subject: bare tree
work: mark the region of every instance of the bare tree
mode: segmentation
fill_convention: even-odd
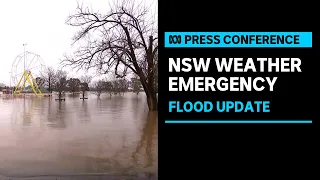
[[[62,96],[67,87],[67,72],[59,70],[55,73],[55,82],[54,87],[58,94],[58,99],[61,100],[62,100]]]
[[[92,79],[92,76],[84,75],[85,76],[81,76],[80,79],[81,83],[91,84],[90,83]]]
[[[69,92],[70,90],[74,96],[75,92],[79,92],[79,87],[81,83],[79,79],[77,78],[70,78],[68,81]]]
[[[48,91],[51,92],[52,92],[52,86],[54,86],[56,78],[54,77],[56,74],[55,70],[51,67],[49,67],[45,69],[44,72],[41,72],[41,77],[44,81],[44,84],[42,84],[48,87]]]
[[[133,76],[135,77],[131,78],[131,85],[132,91],[138,95],[140,91],[140,90],[142,87],[141,83],[138,76]]]
[[[112,81],[110,81],[106,78],[104,81],[104,91],[110,95],[110,97],[111,97],[114,90]]]
[[[81,28],[74,38],[74,42],[81,40],[87,40],[87,44],[81,47],[75,52],[73,57],[66,57],[62,64],[84,69],[89,69],[95,67],[99,73],[104,74],[108,73],[113,70],[117,77],[125,77],[130,70],[138,75],[147,97],[149,110],[157,110],[158,106],[157,97],[155,87],[155,70],[158,65],[156,56],[158,52],[158,46],[157,29],[155,21],[151,21],[147,15],[149,12],[149,8],[133,1],[124,0],[120,3],[117,3],[111,6],[111,11],[106,14],[102,14],[98,12],[94,12],[89,9],[82,6],[78,5],[76,13],[68,17],[67,24]]]
[[[112,90],[115,95],[124,95],[124,93],[128,91],[129,84],[127,80],[124,78],[118,78],[112,81]]]
[[[154,85],[156,93],[158,93],[158,66],[156,66],[154,70],[155,71],[154,74],[154,81],[155,81]],[[156,54],[155,57],[154,56],[156,62],[158,63],[158,54]]]
[[[103,91],[104,91],[104,87],[105,85],[103,81],[101,80],[94,82],[92,87],[93,93],[97,95],[98,99],[100,99],[100,96]]]
[[[86,98],[84,98],[86,91],[89,91],[89,85],[92,79],[92,77],[87,75],[85,75],[80,78],[81,84],[80,83],[82,94],[82,98],[83,100]]]
[[[35,81],[39,87],[43,87],[45,84],[45,79],[44,79],[41,77],[36,77]]]
[[[129,83],[125,78],[122,78],[117,80],[118,82],[119,88],[118,86],[119,90],[119,93],[123,95],[124,95],[124,93],[128,91]]]

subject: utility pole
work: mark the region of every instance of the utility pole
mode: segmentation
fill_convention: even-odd
[[[10,82],[9,89],[11,89],[11,84],[12,72],[8,72],[10,73]]]
[[[26,54],[25,47],[27,44],[26,42],[24,45],[23,43],[24,51],[24,74],[26,70]],[[24,83],[26,81],[26,77],[24,75]],[[23,88],[25,88],[24,86]]]

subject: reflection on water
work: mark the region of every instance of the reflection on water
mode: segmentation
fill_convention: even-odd
[[[2,99],[0,99],[0,175],[12,175],[17,176],[92,173],[134,173],[138,172],[152,174],[157,174],[158,164],[157,152],[158,126],[157,118],[158,114],[155,112],[148,112],[144,94],[137,95],[132,93],[128,93],[124,96],[102,97],[100,101],[93,95],[89,95],[89,99],[84,101],[80,100],[78,96],[67,96],[66,101],[58,102],[51,98]]]

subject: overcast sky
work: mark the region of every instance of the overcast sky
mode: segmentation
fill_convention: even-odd
[[[46,66],[51,66],[58,68],[60,60],[63,56],[64,53],[71,54],[71,39],[77,29],[69,26],[65,24],[66,18],[76,10],[77,0],[3,0],[5,1],[0,1],[0,20],[1,24],[0,35],[0,56],[1,60],[0,71],[0,82],[9,85],[10,81],[10,74],[12,67],[14,61],[18,55],[24,52],[23,44],[27,42],[26,50],[37,54],[43,59]],[[81,3],[101,12],[107,12],[109,8],[109,0],[78,0]],[[139,0],[144,2],[151,8],[152,12],[157,10],[157,0]],[[84,72],[74,72],[68,71],[70,76],[79,76]],[[22,63],[23,68],[23,60]]]

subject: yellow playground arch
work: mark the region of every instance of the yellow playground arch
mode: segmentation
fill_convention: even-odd
[[[21,77],[14,91],[14,94],[20,94],[25,87],[26,83],[27,82],[28,82],[32,89],[34,93],[34,94],[39,95],[37,94],[42,94],[42,93],[36,81],[32,75],[31,71],[27,70],[26,70]]]

